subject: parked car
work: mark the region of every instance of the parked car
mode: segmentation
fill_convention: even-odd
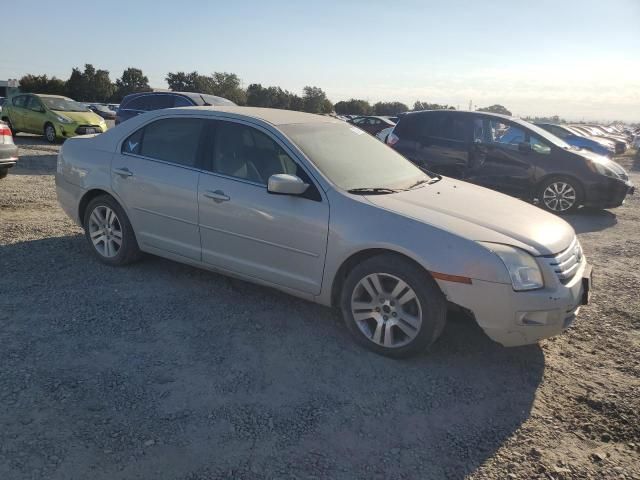
[[[615,141],[591,134],[587,131],[578,129],[571,125],[563,125],[567,130],[578,136],[582,136],[598,143],[604,147],[615,152],[616,150],[616,143]]]
[[[59,153],[56,179],[58,199],[65,212],[84,229],[89,248],[102,263],[121,266],[136,260],[142,251],[270,286],[323,305],[340,307],[347,326],[358,342],[379,353],[399,357],[418,353],[433,343],[443,330],[448,302],[466,309],[491,338],[506,346],[527,344],[561,332],[573,322],[578,310],[588,299],[591,272],[572,227],[560,218],[521,201],[462,181],[428,174],[360,129],[330,117],[280,110],[243,107],[161,110],[141,115],[104,134],[67,140]]]
[[[604,146],[596,141],[586,137],[577,135],[566,127],[562,125],[543,123],[536,123],[536,125],[543,129],[560,138],[573,147],[580,148],[591,151],[597,154],[606,156],[610,158],[615,154],[615,147],[613,146],[608,148]]]
[[[403,115],[386,142],[413,162],[434,172],[455,177],[530,201],[538,201],[541,207],[557,213],[571,212],[581,205],[605,208],[617,207],[622,204],[627,195],[634,193],[634,186],[621,166],[607,158],[587,151],[573,149],[561,139],[534,125],[516,118],[491,113],[434,110],[410,113]]]
[[[393,125],[392,127],[388,127],[382,130],[375,135],[378,139],[384,143],[386,143],[386,140],[388,136],[393,130]]]
[[[363,116],[351,119],[349,122],[355,125],[359,128],[371,134],[371,135],[375,135],[382,130],[386,128],[395,126],[395,124],[387,118],[382,116]]]
[[[116,116],[116,112],[108,107],[104,105],[98,104],[89,104],[89,109],[101,117],[106,120],[115,120]]]
[[[43,134],[46,140],[53,143],[59,140],[79,135],[105,132],[108,127],[103,119],[77,102],[69,98],[55,95],[29,94],[20,94],[11,98],[2,112],[2,120],[8,123],[14,135],[20,132],[39,134]]]
[[[150,111],[167,108],[195,106],[235,106],[235,103],[221,97],[211,95],[187,92],[144,92],[140,93],[136,93],[125,96],[118,109],[115,121],[116,125],[124,121],[143,113]]]
[[[580,124],[581,125],[572,125],[573,128],[584,133],[588,135],[595,136],[602,138],[607,139],[615,143],[615,152],[618,154],[624,153],[627,149],[627,145],[626,141],[620,139],[610,135],[606,135],[601,131],[592,127],[592,126]]]
[[[7,124],[3,122],[0,122],[0,180],[7,176],[9,169],[15,166],[18,160],[18,148],[14,143],[12,133]]]

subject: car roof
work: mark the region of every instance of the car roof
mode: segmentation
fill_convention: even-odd
[[[241,116],[255,118],[274,125],[278,125],[308,123],[334,123],[343,124],[344,122],[338,119],[332,117],[319,115],[296,111],[277,109],[254,107],[226,106],[196,106],[194,107],[184,107],[168,109],[168,110],[190,114],[197,111],[202,113],[209,112],[214,115],[220,112],[231,114],[234,116]]]

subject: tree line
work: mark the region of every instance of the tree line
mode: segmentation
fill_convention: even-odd
[[[394,115],[412,110],[456,109],[448,105],[416,101],[411,109],[406,104],[396,101],[371,103],[362,99],[352,99],[332,104],[322,89],[316,86],[304,86],[302,96],[277,86],[263,86],[256,82],[243,89],[241,80],[235,73],[215,72],[210,75],[203,75],[195,71],[190,73],[184,72],[169,72],[165,79],[171,90],[209,94],[223,97],[239,105],[295,110],[321,114],[326,113],[361,115]],[[92,64],[85,64],[83,72],[78,68],[73,68],[70,77],[66,80],[44,75],[26,75],[21,78],[19,83],[21,91],[35,93],[64,95],[82,102],[119,103],[125,95],[138,92],[151,91],[148,79],[140,69],[131,67],[124,70],[121,77],[112,82],[109,71],[95,68]],[[509,112],[501,104],[486,108],[488,112],[497,109],[500,113]]]

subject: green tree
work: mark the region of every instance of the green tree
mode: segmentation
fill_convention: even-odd
[[[147,91],[151,91],[147,78],[140,69],[131,67],[124,70],[121,78],[116,80],[115,88],[116,87],[114,95],[112,98],[113,101],[120,102],[124,96],[133,93]]]
[[[406,112],[410,109],[406,104],[399,102],[377,102],[373,107],[374,111],[376,115],[396,115],[400,113]]]
[[[236,74],[223,72],[215,72],[210,76],[201,75],[196,71],[190,73],[180,72],[169,72],[165,78],[171,90],[176,91],[194,92],[219,96],[230,100],[239,105],[244,105],[246,102],[246,93],[241,86],[241,81]]]
[[[111,81],[109,75],[109,71],[100,69],[95,72],[92,83],[91,88],[93,92],[93,99],[94,101],[106,103],[112,98],[116,90],[116,86]]]
[[[512,113],[510,111],[503,106],[498,104],[496,104],[491,106],[477,109],[478,110],[476,111],[493,113],[506,115],[511,117]]]
[[[437,110],[446,109],[455,110],[455,107],[444,104],[440,104],[417,101],[413,104],[413,111],[428,110]]]
[[[213,90],[213,94],[227,99],[234,102],[238,105],[242,105],[246,104],[246,93],[241,86],[241,80],[236,74],[224,72],[214,72],[211,77],[211,81]]]
[[[321,88],[312,86],[305,86],[303,90],[303,111],[311,113],[323,113],[323,109],[326,107],[325,100],[327,100],[325,92]]]
[[[347,115],[368,115],[373,113],[373,109],[371,105],[366,100],[354,99],[349,99],[351,100],[337,102],[334,106],[336,114]]]
[[[73,68],[70,76],[66,83],[66,95],[76,100],[82,101],[84,95],[86,90],[84,78],[82,72],[77,68]]]
[[[19,82],[19,87],[22,92],[39,93],[46,94],[63,95],[66,93],[65,86],[65,81],[62,80],[55,77],[48,78],[47,75],[33,75],[29,74],[22,77]]]

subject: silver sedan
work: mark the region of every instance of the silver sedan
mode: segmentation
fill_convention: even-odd
[[[146,113],[100,135],[77,137],[66,141],[59,154],[56,180],[59,202],[68,215],[84,228],[89,246],[99,260],[110,265],[126,265],[138,259],[145,252],[266,285],[321,304],[339,307],[355,340],[374,351],[391,356],[407,356],[428,348],[443,331],[448,306],[456,305],[469,312],[490,337],[506,346],[527,344],[558,333],[571,324],[588,295],[591,273],[572,228],[564,221],[529,204],[471,184],[429,174],[356,127],[329,117],[288,111],[242,107],[205,107],[162,110]]]

